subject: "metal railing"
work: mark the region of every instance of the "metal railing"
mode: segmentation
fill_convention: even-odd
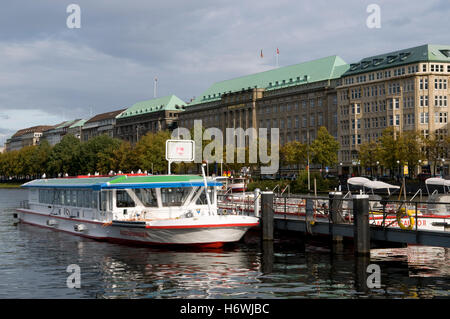
[[[418,200],[414,200],[417,196],[413,196],[410,200],[393,200],[384,198],[374,199],[369,198],[369,223],[373,226],[385,228],[398,228],[404,230],[425,230],[450,231],[450,203],[444,202],[433,202]],[[273,202],[274,218],[281,219],[289,219],[306,220],[307,216],[312,216],[312,222],[318,222],[333,223],[330,205],[332,201],[336,201],[333,205],[333,211],[338,220],[340,224],[349,224],[353,223],[353,200],[348,193],[342,197],[336,197],[330,200],[330,197],[309,195],[283,196],[275,195]],[[225,200],[219,198],[218,206],[223,209],[227,209],[236,214],[240,214],[253,215],[256,201],[252,193],[247,196],[242,195],[234,197],[230,195]],[[307,211],[307,201],[309,201],[309,207],[312,207],[312,211]]]

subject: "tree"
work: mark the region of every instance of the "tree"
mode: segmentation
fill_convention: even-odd
[[[400,136],[398,143],[398,155],[400,159],[404,159],[406,163],[403,163],[408,165],[408,173],[410,176],[413,175],[416,170],[416,166],[418,165],[419,160],[423,160],[425,156],[422,151],[421,141],[421,137],[419,132],[411,131],[404,131]]]
[[[72,135],[68,134],[63,137],[61,141],[54,146],[50,154],[48,162],[48,167],[49,173],[55,176],[59,174],[67,174],[73,176],[78,174],[82,171],[82,167],[80,165],[80,151],[81,143],[79,139]]]
[[[380,161],[383,166],[389,169],[392,176],[398,166],[397,160],[402,161],[399,157],[398,144],[393,127],[387,127],[382,133],[382,135],[379,140],[380,144]]]
[[[307,145],[301,143],[297,141],[291,141],[293,142],[286,143],[280,150],[282,162],[286,164],[297,164],[300,168],[300,165],[308,163],[307,162]]]
[[[358,159],[360,160],[362,166],[370,169],[371,175],[373,174],[373,170],[377,165],[377,160],[379,163],[380,159],[380,146],[374,141],[370,141],[372,142],[366,142],[362,144],[361,145],[359,149],[358,155]]]
[[[329,134],[326,128],[323,125],[318,131],[317,138],[311,143],[310,148],[312,155],[312,163],[321,164],[322,170],[324,166],[330,166],[335,165],[338,159],[337,154],[340,147],[340,145],[331,134]]]
[[[446,157],[447,151],[447,139],[441,138],[435,134],[431,134],[428,137],[423,139],[425,147],[425,156],[433,168],[433,174],[436,174],[436,167],[439,160]]]
[[[108,149],[111,154],[113,150],[119,147],[121,141],[113,138],[105,134],[95,137],[80,145],[80,163],[82,168],[85,173],[89,173],[93,174],[98,170],[98,166],[102,168],[108,169],[105,173],[109,172],[111,169],[109,163],[110,159],[104,156],[101,159],[105,163],[100,163],[100,155],[108,152]]]
[[[150,132],[143,136],[140,140],[136,145],[134,149],[135,154],[139,168],[143,171],[145,170],[149,171],[153,170],[160,173],[167,172],[168,164],[166,160],[165,154],[165,150],[166,140],[171,138],[170,131],[159,131],[161,132],[154,133]]]

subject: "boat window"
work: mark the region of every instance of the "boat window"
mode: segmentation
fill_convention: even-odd
[[[70,206],[76,206],[77,202],[77,192],[78,191],[74,190],[69,191],[71,192],[71,195]]]
[[[77,193],[77,197],[76,206],[79,207],[83,207],[83,203],[84,191],[80,190],[78,190]]]
[[[106,211],[107,209],[107,198],[108,194],[105,192],[100,192],[100,210],[102,211]]]
[[[144,189],[135,189],[135,194],[145,207],[158,207],[157,199],[155,189],[148,189],[142,188]]]
[[[98,192],[93,192],[91,202],[91,207],[97,209],[98,207]]]
[[[162,188],[161,191],[161,197],[163,206],[169,207],[172,206],[181,206],[186,198],[189,194],[191,188],[185,187],[187,188]]]
[[[134,201],[125,190],[117,190],[116,195],[116,205],[118,208],[129,207],[134,207],[136,206]]]
[[[196,205],[207,205],[207,200],[204,189],[202,186],[200,197],[199,195],[198,199],[196,201]],[[213,203],[212,196],[212,191],[213,193],[212,187],[208,187],[208,191],[211,191],[211,193],[209,193],[210,202]]]
[[[66,190],[64,191],[65,193],[65,204],[66,206],[70,206],[70,190]]]

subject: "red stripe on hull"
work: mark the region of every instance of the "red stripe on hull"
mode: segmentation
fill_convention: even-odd
[[[180,243],[163,243],[143,241],[111,237],[99,237],[91,236],[84,234],[73,232],[44,225],[30,222],[20,219],[20,222],[28,225],[35,226],[42,228],[66,233],[89,239],[101,241],[106,241],[111,243],[122,244],[132,244],[142,246],[176,246],[204,248],[219,248],[223,246],[224,242],[198,243],[188,243],[184,244]],[[43,216],[45,215],[39,214]]]
[[[259,225],[259,223],[242,223],[238,224],[221,224],[201,225],[184,225],[164,226],[146,226],[147,229],[178,229],[199,228],[207,228],[228,227],[251,227]]]

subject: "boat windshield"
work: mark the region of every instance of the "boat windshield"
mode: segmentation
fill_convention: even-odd
[[[135,189],[135,193],[141,203],[146,207],[158,207],[157,199],[155,189],[151,189],[143,188],[141,189]]]
[[[191,191],[191,188],[187,187],[181,188],[183,187],[179,187],[177,188],[161,188],[161,195],[162,205],[167,207],[174,206],[182,206],[182,205]]]

